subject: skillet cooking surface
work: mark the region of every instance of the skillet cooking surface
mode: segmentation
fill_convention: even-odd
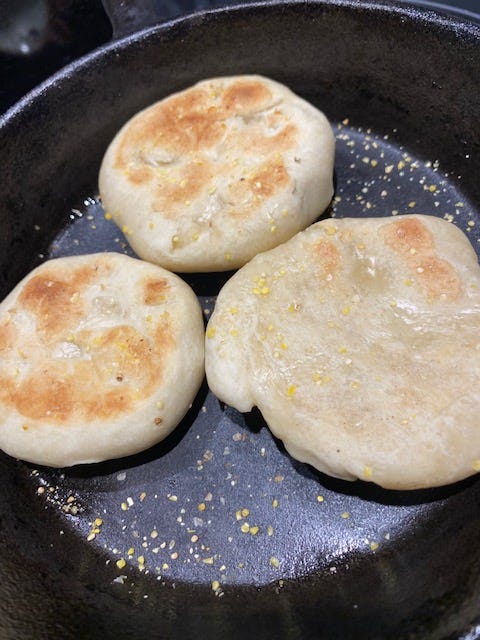
[[[271,435],[258,412],[245,415],[221,404],[204,386],[182,424],[165,442],[142,454],[117,461],[63,470],[40,468],[3,458],[0,500],[6,509],[0,543],[17,554],[6,567],[4,610],[10,632],[41,628],[46,637],[147,637],[210,637],[219,632],[231,637],[380,638],[457,638],[479,614],[480,560],[477,545],[480,510],[480,484],[476,478],[436,490],[393,492],[362,482],[348,483],[327,477],[292,459]],[[93,92],[104,62],[101,57],[86,63],[87,80],[69,96],[85,106],[82,92],[87,90],[100,114],[82,138],[84,161],[79,166],[75,149],[69,149],[65,136],[92,118],[73,114],[70,128],[57,116],[51,126],[45,116],[63,100],[61,82],[53,86],[53,99],[41,93],[22,107],[46,125],[42,140],[59,128],[55,177],[63,162],[71,162],[52,190],[43,186],[37,202],[28,193],[7,203],[23,218],[7,224],[24,263],[4,261],[5,292],[31,268],[46,258],[110,250],[133,253],[114,223],[106,219],[96,194],[96,177],[102,153],[115,130],[133,111],[176,89],[208,75],[257,71],[282,80],[329,114],[337,139],[335,200],[325,216],[379,216],[422,212],[446,218],[466,232],[477,252],[480,240],[480,220],[473,204],[477,194],[468,167],[474,143],[462,120],[464,138],[460,143],[449,113],[437,114],[419,99],[431,84],[416,76],[417,88],[406,96],[379,93],[363,67],[337,88],[326,70],[321,80],[287,66],[284,70],[261,63],[214,60],[208,45],[221,48],[222,11],[204,16],[205,52],[202,70],[177,61],[175,73],[158,72],[157,85],[149,79],[140,98],[118,83],[120,52],[131,74],[141,69],[145,77],[129,80],[130,85],[145,83],[148,37],[110,47],[111,83],[98,100]],[[231,274],[185,275],[199,297],[207,320],[218,291]],[[361,41],[363,14],[344,16],[341,7],[326,10],[320,30],[324,36],[336,24],[347,47],[349,28]],[[285,20],[298,20],[305,40],[322,12],[296,5],[283,5],[283,17],[272,26],[284,37]],[[256,9],[257,27],[247,28],[248,9],[237,10],[230,16],[247,40],[256,38],[269,14],[268,7]],[[30,605],[19,617],[12,616],[11,603],[20,597],[13,577],[21,563],[30,585],[22,587]],[[193,25],[179,21],[161,43],[175,49],[179,34],[195,49]],[[390,61],[367,49],[385,78]],[[53,169],[51,160],[29,182],[39,185]],[[455,111],[460,121],[467,102],[459,92]],[[408,22],[404,33],[397,32],[398,45],[412,37]],[[108,104],[116,122],[108,123],[100,110]],[[408,88],[400,71],[392,86]],[[13,160],[7,182],[13,194],[14,166]],[[336,43],[318,45],[317,36],[311,38],[324,53]],[[440,112],[449,102],[449,95],[440,97]],[[304,55],[315,58],[311,42]],[[415,108],[424,115],[421,123],[416,120]],[[27,208],[36,215],[25,222]],[[357,87],[345,88],[356,77]],[[349,46],[373,46],[371,41]]]

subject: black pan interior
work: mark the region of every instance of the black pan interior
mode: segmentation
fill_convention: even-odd
[[[221,404],[204,386],[182,424],[167,441],[141,455],[97,465],[58,470],[32,467],[3,456],[0,463],[2,519],[0,537],[4,579],[0,586],[4,637],[101,638],[179,638],[225,636],[271,638],[461,638],[480,616],[480,554],[477,543],[480,520],[480,483],[475,479],[430,491],[390,492],[369,484],[337,482],[292,459],[271,435],[257,411],[245,416]],[[99,51],[62,72],[9,113],[0,124],[4,197],[0,205],[1,286],[3,295],[36,264],[50,257],[108,250],[132,253],[125,238],[105,216],[97,195],[96,178],[102,154],[117,128],[141,107],[207,76],[257,72],[284,82],[328,114],[337,137],[336,196],[325,216],[382,216],[416,212],[442,216],[465,230],[476,249],[479,243],[480,97],[476,88],[480,72],[480,28],[413,8],[381,3],[337,2],[260,4],[202,14],[144,32]],[[207,319],[226,274],[184,276],[199,296]]]

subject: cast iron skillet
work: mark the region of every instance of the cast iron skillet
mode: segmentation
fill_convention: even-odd
[[[208,638],[222,634],[226,638],[477,639],[480,619],[480,483],[476,478],[432,491],[391,492],[366,483],[336,481],[292,460],[269,432],[257,412],[244,416],[218,402],[204,385],[183,423],[166,442],[140,455],[108,463],[62,470],[37,468],[2,455],[0,462],[1,531],[0,629],[2,638]],[[330,1],[258,3],[197,14],[142,31],[106,46],[60,72],[7,113],[0,122],[2,161],[2,197],[0,205],[0,285],[2,296],[32,267],[48,257],[104,250],[131,251],[117,230],[105,217],[96,196],[97,171],[105,148],[119,126],[139,108],[207,76],[257,72],[284,82],[327,113],[337,134],[336,197],[327,215],[383,216],[414,211],[446,217],[466,231],[475,247],[479,244],[480,160],[480,28],[469,21],[396,3],[338,0]],[[208,315],[219,287],[231,274],[187,276]]]

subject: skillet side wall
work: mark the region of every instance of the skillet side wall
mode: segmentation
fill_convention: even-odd
[[[34,265],[58,231],[68,223],[70,209],[96,193],[97,172],[105,148],[121,124],[142,107],[207,76],[256,72],[284,82],[325,111],[334,123],[348,117],[352,124],[383,133],[421,158],[440,161],[443,169],[461,176],[461,191],[473,202],[480,201],[480,99],[477,84],[480,77],[479,28],[454,28],[427,20],[428,14],[361,6],[311,3],[222,11],[160,27],[101,50],[65,70],[3,118],[0,127],[3,168],[3,196],[0,208],[1,291],[3,296]],[[318,591],[295,586],[283,600],[270,590],[257,595],[254,588],[212,604],[212,594],[181,586],[156,610],[134,595],[126,605],[136,604],[124,631],[108,629],[104,619],[109,610],[113,625],[122,625],[123,603],[103,591],[113,576],[96,567],[105,563],[67,534],[54,551],[48,546],[62,524],[52,514],[40,513],[26,479],[29,469],[6,458],[2,462],[0,503],[4,512],[0,552],[13,574],[12,557],[21,560],[16,593],[15,580],[10,580],[4,621],[10,619],[10,628],[28,637],[28,627],[20,627],[22,615],[11,615],[15,602],[30,596],[25,586],[32,571],[41,577],[32,581],[38,609],[30,624],[43,623],[48,637],[73,637],[79,632],[121,638],[138,629],[141,637],[157,632],[156,637],[181,637],[210,610],[203,629],[213,635],[216,628],[234,638],[253,634],[267,638],[287,630],[284,637],[347,638],[438,638],[439,628],[447,634],[459,632],[474,615],[470,599],[478,589],[480,556],[477,545],[479,490],[468,485],[435,524],[439,550],[403,548],[400,557],[377,556],[368,577],[363,576],[364,563],[351,568],[357,584],[350,595],[351,581],[346,575],[344,582],[319,581]],[[396,564],[401,581],[391,593],[381,591],[382,564]],[[381,596],[366,618],[349,620],[352,604],[364,591],[366,602]],[[68,617],[69,606],[62,599],[62,590],[81,603],[77,620],[67,619],[58,627],[58,615]],[[77,582],[69,589],[59,567],[67,566]],[[433,584],[430,602],[416,605],[427,584]],[[192,602],[188,618],[176,603]],[[51,589],[52,598],[37,593],[44,585]],[[327,594],[330,586],[338,601],[337,608]],[[12,539],[5,532],[18,530]],[[258,616],[263,626],[253,624]]]

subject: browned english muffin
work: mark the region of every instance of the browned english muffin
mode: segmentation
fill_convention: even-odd
[[[432,216],[410,215],[391,218],[353,219],[330,219],[317,223],[283,245],[259,255],[234,275],[221,291],[207,328],[206,369],[209,385],[219,398],[244,412],[257,405],[273,433],[283,440],[291,455],[330,475],[351,480],[359,478],[393,489],[411,489],[449,484],[480,471],[480,270],[475,253],[466,236],[452,224]]]
[[[0,447],[13,456],[36,463],[54,466],[65,466],[125,456],[142,450],[158,442],[171,432],[185,414],[201,383],[204,373],[203,321],[198,301],[189,287],[178,277],[157,266],[116,253],[103,253],[52,260],[41,265],[20,282],[0,305],[0,406],[2,418],[0,426]]]
[[[333,194],[334,137],[330,125],[322,113],[281,84],[260,76],[235,76],[205,80],[188,89],[170,96],[137,114],[119,132],[106,152],[99,175],[100,194],[106,211],[122,229],[139,257],[175,271],[187,272],[227,270],[241,266],[259,252],[280,244],[315,220],[326,208]]]

